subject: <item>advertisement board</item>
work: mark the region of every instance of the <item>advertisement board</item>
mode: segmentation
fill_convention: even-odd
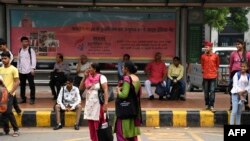
[[[124,53],[128,53],[135,59],[140,60],[152,58],[155,52],[162,52],[164,58],[172,58],[176,53],[176,12],[122,12],[113,11],[109,12],[105,11],[93,11],[53,10],[44,9],[40,10],[34,9],[12,9],[9,9],[10,37],[10,46],[14,56],[16,56],[21,46],[20,38],[23,36],[29,37],[31,46],[35,50],[38,57],[44,59],[53,57],[58,53],[63,53],[66,58],[74,58],[84,54],[93,59],[113,59],[120,58]]]

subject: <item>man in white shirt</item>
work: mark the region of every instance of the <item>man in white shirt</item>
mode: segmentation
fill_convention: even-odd
[[[20,103],[26,103],[25,89],[26,87],[26,80],[28,80],[30,89],[30,104],[34,104],[35,102],[35,92],[34,75],[34,71],[36,67],[36,56],[35,52],[29,45],[29,39],[25,36],[21,38],[22,47],[19,51],[17,62],[17,67],[19,72],[20,82],[20,92],[22,100],[21,99]]]
[[[61,110],[66,111],[75,111],[76,113],[76,118],[75,127],[74,125],[75,130],[79,130],[79,122],[82,108],[81,103],[81,98],[79,93],[79,89],[75,86],[73,86],[73,78],[69,76],[68,78],[67,76],[66,86],[63,86],[61,89],[57,99],[57,103],[55,106],[56,118],[57,124],[54,128],[54,130],[57,130],[62,128],[61,120],[60,116],[60,112]]]

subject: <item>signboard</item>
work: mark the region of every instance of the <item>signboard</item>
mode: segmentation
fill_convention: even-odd
[[[20,9],[10,9],[10,36],[11,50],[16,56],[21,45],[20,40],[21,36],[29,36],[31,45],[36,51],[38,58],[49,58],[54,57],[56,53],[63,53],[65,57],[72,58],[77,57],[82,54],[84,54],[93,59],[111,59],[120,58],[125,53],[130,54],[133,58],[138,60],[152,58],[155,52],[162,52],[164,57],[171,57],[175,56],[176,50],[176,12],[116,12],[98,12],[80,11],[46,10]]]
[[[188,28],[188,43],[187,58],[187,62],[190,63],[195,63],[199,62],[202,48],[202,31],[203,25],[201,24],[190,24]]]

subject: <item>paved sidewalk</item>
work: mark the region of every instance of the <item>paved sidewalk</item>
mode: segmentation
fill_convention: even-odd
[[[162,101],[158,100],[158,96],[156,94],[154,100],[148,100],[147,96],[143,88],[143,93],[141,101],[142,108],[145,109],[166,109],[170,110],[175,109],[196,110],[200,110],[204,109],[204,96],[203,92],[199,91],[195,92],[187,92],[186,95],[186,101],[179,101],[181,100],[176,101],[168,100],[164,100]],[[25,110],[28,110],[33,109],[31,110],[37,109],[41,110],[42,109],[51,109],[56,101],[52,100],[52,96],[49,89],[49,86],[37,86],[36,89],[36,102],[34,105],[30,105],[28,100],[26,104],[20,104],[21,108]],[[215,109],[220,110],[227,110],[229,109],[230,101],[230,97],[229,95],[224,93],[225,92],[216,92]],[[109,108],[113,109],[114,107],[114,101],[113,101],[109,103]],[[27,86],[27,91],[26,96],[29,97],[29,89]],[[17,96],[19,99],[19,89],[17,92]],[[82,102],[83,106],[85,104],[85,100],[83,100]]]

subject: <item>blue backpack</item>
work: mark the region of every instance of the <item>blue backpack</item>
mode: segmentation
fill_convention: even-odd
[[[241,72],[239,71],[237,72],[236,73],[239,81],[241,74]],[[247,74],[248,82],[250,78],[250,74],[248,72]]]

